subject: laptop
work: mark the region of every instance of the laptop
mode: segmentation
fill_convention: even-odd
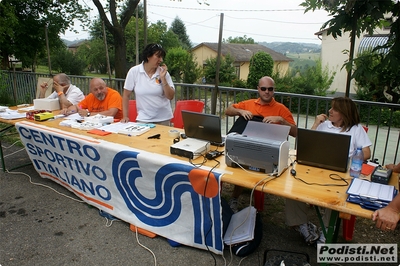
[[[224,146],[224,139],[221,134],[221,122],[220,117],[216,115],[194,112],[182,110],[182,116],[184,127],[185,133],[188,138],[193,138],[210,142],[211,145],[220,146]]]
[[[306,165],[342,172],[347,172],[349,159],[349,151],[351,136],[344,134],[333,133],[308,129],[298,128],[297,139],[297,149],[296,153],[297,161],[300,164]]]

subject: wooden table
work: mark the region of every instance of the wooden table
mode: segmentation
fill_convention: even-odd
[[[221,180],[228,183],[252,189],[256,186],[256,190],[290,199],[296,200],[316,206],[327,208],[333,210],[331,217],[331,221],[326,233],[327,237],[327,242],[334,241],[340,224],[340,217],[347,218],[351,215],[371,219],[372,211],[361,208],[359,205],[346,202],[347,194],[347,186],[326,186],[308,185],[294,178],[290,173],[290,168],[285,171],[278,177],[269,177],[265,174],[261,174],[258,172],[246,171],[240,168],[234,168],[226,166],[224,156],[216,158],[220,163],[218,169],[224,173]],[[133,147],[138,149],[171,157],[187,161],[189,159],[170,154],[170,145],[173,144],[173,138],[168,135],[170,127],[159,125],[140,136],[132,137],[120,134],[112,134],[105,136],[99,136],[88,133],[84,131],[67,127],[59,126],[60,119],[41,122],[28,120],[28,121],[69,132],[89,136],[96,139],[100,139]],[[310,183],[331,184],[343,184],[343,182],[330,179],[330,174],[335,174],[342,177],[350,182],[352,178],[346,173],[337,172],[308,166],[295,164],[292,168],[296,170],[298,177]],[[397,188],[397,175],[391,178],[390,184]],[[0,120],[2,122],[13,124],[26,120],[24,119],[6,121]],[[212,160],[205,163],[208,167],[214,167],[217,162]],[[156,134],[161,134],[160,139],[147,139],[147,137]],[[195,163],[201,163],[202,157],[192,161]],[[212,147],[212,149],[224,150],[224,147]]]

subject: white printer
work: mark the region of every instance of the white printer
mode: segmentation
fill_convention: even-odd
[[[288,166],[290,143],[287,139],[290,128],[289,126],[278,125],[249,121],[243,134],[231,133],[227,135],[225,143],[225,161],[228,166],[233,167],[237,167],[238,164],[243,167],[253,170],[264,171],[264,172],[278,176],[282,174]]]

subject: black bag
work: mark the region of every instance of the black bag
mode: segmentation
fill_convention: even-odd
[[[228,132],[228,134],[234,132],[240,134],[242,134],[247,125],[248,121],[249,120],[247,120],[241,116],[237,118],[235,122],[231,128]],[[261,116],[253,116],[251,120],[250,121],[262,122],[263,121],[263,117]]]

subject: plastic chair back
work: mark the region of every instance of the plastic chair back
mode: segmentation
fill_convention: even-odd
[[[137,114],[136,104],[136,100],[129,100],[129,115],[128,113],[129,121],[132,122],[136,122]]]
[[[177,101],[176,104],[174,112],[174,116],[171,120],[171,121],[176,128],[182,128],[184,127],[182,117],[181,111],[183,110],[197,112],[203,112],[204,104],[205,106],[204,102],[196,100],[180,100],[182,101]]]

